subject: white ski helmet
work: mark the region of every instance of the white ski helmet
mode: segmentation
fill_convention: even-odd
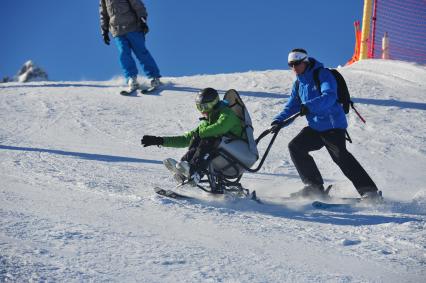
[[[299,48],[295,49],[294,49],[289,53],[288,57],[288,61],[289,65],[291,63],[305,62],[309,62],[307,51],[303,49]]]

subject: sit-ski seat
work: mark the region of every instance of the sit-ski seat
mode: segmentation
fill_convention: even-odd
[[[222,140],[217,149],[217,155],[212,159],[210,168],[212,168],[215,172],[220,173],[223,177],[232,179],[234,178],[238,178],[247,170],[244,168],[249,168],[259,159],[257,147],[253,134],[252,122],[249,114],[237,91],[232,88],[225,93],[224,100],[228,101],[229,106],[240,119],[243,127],[243,138],[237,138],[223,137]]]

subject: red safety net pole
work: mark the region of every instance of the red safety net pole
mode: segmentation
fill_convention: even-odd
[[[372,19],[372,23],[371,42],[369,55],[369,58],[374,58],[375,50],[375,37],[376,29],[377,11],[377,0],[374,0],[374,4]]]

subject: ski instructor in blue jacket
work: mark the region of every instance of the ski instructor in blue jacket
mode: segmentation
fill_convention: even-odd
[[[147,77],[151,79],[151,86],[156,88],[160,83],[159,77],[161,77],[159,69],[155,61],[145,46],[145,37],[149,30],[147,23],[147,12],[142,0],[100,0],[99,4],[100,22],[104,43],[110,45],[109,31],[112,34],[120,55],[119,54],[120,63],[125,75],[129,89],[128,92],[132,92],[139,88],[140,86],[137,80],[138,70],[135,62],[132,56],[132,51],[141,64]]]
[[[380,199],[377,187],[365,170],[346,148],[345,132],[348,125],[344,111],[341,105],[337,100],[337,83],[332,73],[319,62],[309,56],[304,49],[293,49],[288,56],[288,64],[297,77],[292,89],[291,95],[282,112],[275,116],[271,125],[274,132],[285,126],[282,122],[287,118],[299,112],[301,116],[306,116],[308,124],[288,145],[292,160],[305,186],[301,191],[292,194],[293,197],[326,197],[328,192],[324,191],[324,181],[314,160],[309,152],[318,150],[325,146],[334,161],[340,168],[344,174],[353,184],[363,199],[375,200]],[[318,75],[321,89],[317,89],[313,75],[315,69],[320,69]]]

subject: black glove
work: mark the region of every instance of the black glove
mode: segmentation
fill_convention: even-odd
[[[197,128],[194,133],[193,137],[191,139],[190,143],[190,147],[194,144],[198,143],[197,144],[201,141],[201,139],[199,135],[199,129]]]
[[[149,32],[149,28],[147,24],[147,19],[143,17],[141,17],[141,26],[142,30],[145,35]]]
[[[110,45],[110,41],[109,34],[108,30],[102,30],[102,34],[104,42],[106,45]]]
[[[148,135],[144,135],[141,141],[141,144],[145,147],[149,146],[156,145],[158,146],[163,145],[164,141],[165,140],[161,137],[154,136]]]
[[[272,126],[270,129],[272,133],[277,133],[284,125],[281,121],[275,120],[271,123],[271,127]]]
[[[286,121],[288,122],[283,121],[275,120],[271,123],[271,127],[270,130],[272,133],[276,133],[277,132],[282,128],[287,126],[292,122],[290,121]]]
[[[301,107],[300,112],[300,116],[302,116],[306,115],[310,113],[309,109],[306,105],[302,104]]]

